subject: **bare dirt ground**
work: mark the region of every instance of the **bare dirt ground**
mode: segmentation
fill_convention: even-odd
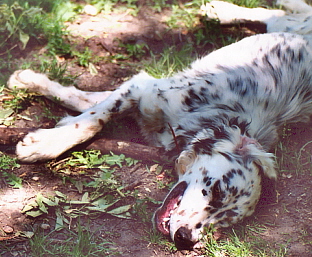
[[[298,256],[305,257],[312,256],[312,189],[311,155],[312,145],[308,143],[312,138],[311,124],[307,125],[296,124],[286,127],[282,133],[281,146],[277,148],[277,154],[280,171],[275,194],[270,200],[264,199],[254,215],[236,227],[257,225],[263,228],[260,232],[255,233],[254,237],[262,238],[269,248],[280,249],[281,245],[285,246],[287,250],[286,256]],[[179,46],[194,39],[193,34],[178,30],[171,30],[162,22],[164,17],[169,14],[152,12],[148,9],[142,9],[136,17],[126,13],[120,14],[91,16],[83,13],[74,21],[67,24],[72,35],[70,41],[82,49],[87,46],[95,55],[102,56],[110,55],[119,51],[117,39],[124,43],[139,44],[143,42],[155,53],[161,53],[165,47],[172,45]],[[22,189],[14,189],[7,184],[4,179],[0,178],[0,244],[5,245],[15,245],[14,249],[7,252],[1,256],[29,256],[29,245],[26,238],[16,235],[16,231],[35,231],[45,224],[48,231],[52,230],[55,224],[55,217],[51,214],[35,219],[26,216],[20,212],[25,205],[35,198],[39,192],[47,196],[54,194],[55,190],[62,192],[72,199],[80,199],[82,196],[73,184],[62,179],[62,175],[52,171],[45,163],[39,164],[22,164],[12,171],[24,180]],[[196,252],[180,252],[170,251],[167,246],[150,243],[146,231],[150,230],[153,225],[142,222],[138,219],[122,219],[103,214],[92,219],[87,216],[81,218],[83,222],[88,224],[98,237],[105,237],[113,242],[119,256],[199,256]],[[116,63],[100,61],[96,63],[98,75],[91,75],[86,68],[80,66],[61,56],[60,61],[68,62],[68,73],[77,76],[76,83],[79,88],[90,91],[111,90],[115,88],[125,79],[137,72],[130,64],[135,62],[136,68],[140,60],[132,59]],[[158,179],[166,184],[174,179],[163,173],[161,177],[154,171],[148,172],[146,167],[151,168],[154,163],[139,163],[134,168],[123,167],[116,171],[117,177],[124,186],[132,185],[139,177],[140,182],[134,184],[133,189],[138,190],[140,197],[147,196],[162,201],[169,188],[159,189]],[[53,115],[60,116],[64,115],[67,110],[41,98],[28,106],[21,114],[39,118],[31,120],[20,119],[14,124],[18,127],[51,127],[56,123],[43,114],[46,107],[50,108]],[[125,121],[120,129],[113,133],[103,132],[104,137],[116,137],[136,142],[142,141],[134,125],[129,121]],[[29,47],[28,55],[22,58],[30,58],[44,49],[36,47]],[[207,52],[214,46],[208,44],[193,50],[201,54]],[[14,147],[5,145],[0,148],[7,153],[14,153]],[[156,209],[157,205],[150,205],[147,210],[152,213]],[[83,175],[71,174],[76,179],[85,179]],[[62,240],[62,235],[56,235],[56,239]],[[128,131],[124,131],[125,127],[132,131],[130,136]],[[133,203],[133,199],[128,199],[129,203]],[[248,35],[255,32],[248,30]]]

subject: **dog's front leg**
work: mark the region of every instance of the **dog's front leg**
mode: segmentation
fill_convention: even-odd
[[[21,161],[30,162],[41,161],[55,158],[69,149],[76,145],[86,141],[94,136],[113,116],[118,115],[128,109],[130,109],[136,105],[140,97],[141,87],[145,85],[144,80],[151,78],[144,74],[140,74],[125,83],[118,89],[113,92],[109,97],[99,104],[86,110],[80,115],[75,117],[69,116],[62,119],[54,129],[40,129],[25,136],[24,140],[17,144],[16,153],[18,157]]]

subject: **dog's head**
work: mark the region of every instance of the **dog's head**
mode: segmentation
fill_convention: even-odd
[[[165,199],[162,205],[155,213],[154,220],[157,229],[165,235],[169,235],[179,249],[191,249],[198,241],[204,232],[204,228],[214,223],[214,227],[225,227],[235,223],[252,214],[259,199],[261,191],[261,176],[264,175],[270,178],[276,178],[276,173],[274,167],[274,162],[272,154],[264,152],[257,141],[249,137],[237,126],[222,126],[218,128],[204,129],[198,132],[187,148],[181,153],[176,162],[176,167],[179,177],[179,181],[172,189]]]

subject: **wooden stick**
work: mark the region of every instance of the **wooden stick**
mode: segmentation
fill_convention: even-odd
[[[86,149],[100,150],[103,154],[111,152],[115,154],[125,154],[125,155],[139,160],[158,161],[167,161],[164,155],[164,150],[161,148],[143,145],[141,144],[130,142],[113,139],[100,138],[96,139],[90,144],[86,143]],[[37,129],[19,128],[0,128],[0,144],[5,145],[12,145],[23,139],[24,136],[30,132],[34,131]]]

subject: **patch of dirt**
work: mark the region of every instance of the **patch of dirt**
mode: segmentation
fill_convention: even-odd
[[[312,231],[311,227],[312,217],[312,186],[311,157],[312,143],[307,142],[312,138],[312,131],[310,127],[296,124],[285,128],[286,132],[282,137],[282,144],[277,153],[281,171],[276,186],[276,199],[267,202],[265,198],[253,216],[244,221],[243,226],[252,226],[255,222],[264,228],[255,235],[270,243],[268,247],[274,247],[279,250],[281,246],[286,246],[287,252],[284,256],[296,256],[307,257],[312,255]],[[164,17],[171,13],[156,13],[147,8],[142,7],[136,18],[127,13],[121,14],[102,15],[92,16],[84,14],[79,16],[75,21],[67,24],[73,36],[69,39],[80,49],[87,47],[99,57],[108,57],[123,50],[119,46],[119,42],[135,44],[146,44],[155,54],[160,53],[169,45],[181,46],[187,42],[194,40],[192,33],[179,30],[170,30],[163,22]],[[46,164],[21,164],[21,167],[13,170],[14,174],[22,178],[24,182],[22,189],[14,189],[7,184],[4,178],[0,178],[0,243],[15,244],[15,253],[7,252],[1,256],[29,256],[29,249],[27,240],[20,242],[21,238],[14,235],[18,231],[34,231],[43,224],[48,222],[52,230],[55,224],[55,217],[51,216],[36,219],[32,219],[20,213],[23,207],[34,199],[39,192],[49,197],[57,190],[62,192],[72,199],[81,199],[82,195],[72,183],[63,181],[62,177],[56,173],[51,171]],[[199,256],[196,252],[183,253],[179,252],[172,252],[162,245],[149,243],[147,231],[152,228],[152,224],[147,225],[139,220],[128,220],[115,218],[107,215],[101,215],[93,220],[83,216],[83,222],[88,223],[97,236],[106,238],[114,243],[120,256]],[[97,74],[92,76],[85,67],[80,66],[70,60],[59,59],[64,62],[68,62],[68,73],[77,76],[76,83],[77,87],[88,91],[112,90],[129,77],[137,72],[136,68],[141,60],[132,59],[121,62],[108,62],[104,59],[96,62]],[[150,197],[158,201],[162,201],[169,188],[159,189],[159,180],[164,184],[170,183],[174,178],[165,174],[160,175],[154,171],[146,171],[154,165],[150,163],[143,163],[131,168],[122,168],[117,170],[116,175],[123,186],[131,186],[131,190],[137,190],[140,197]],[[51,127],[55,125],[54,121],[46,117],[45,112],[48,106],[54,116],[62,116],[68,111],[48,101],[35,102],[20,114],[37,118],[31,120],[21,119],[14,124],[18,127]],[[113,133],[104,132],[106,136],[115,137],[117,133],[120,138],[136,142],[142,142],[135,124],[125,119],[122,127]],[[202,54],[211,50],[213,46],[208,44],[194,48],[194,52]],[[255,33],[253,28],[242,28],[243,34],[247,35]],[[11,146],[1,146],[1,150],[10,153],[14,150]],[[156,209],[157,205],[148,205],[151,213]],[[39,53],[42,49],[34,49],[31,55],[35,52]],[[228,33],[229,28],[225,28],[224,32]],[[127,134],[123,129],[128,126]],[[129,203],[133,204],[133,199],[129,199]],[[142,58],[147,60],[149,55]],[[114,123],[109,126],[118,126]],[[283,151],[288,148],[288,152]]]

